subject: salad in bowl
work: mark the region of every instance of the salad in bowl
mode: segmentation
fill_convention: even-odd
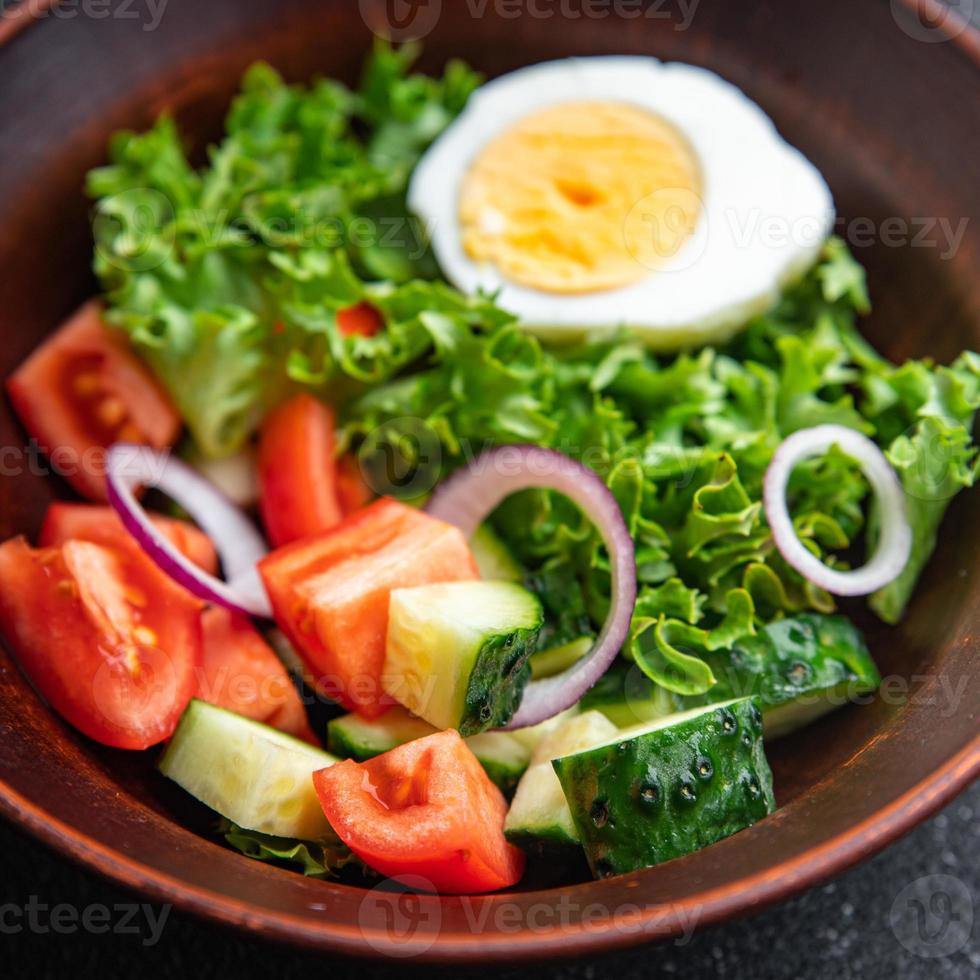
[[[414,49],[376,46],[356,91],[328,79],[290,87],[266,64],[251,68],[204,165],[191,164],[173,119],[113,138],[107,164],[90,173],[96,271],[105,295],[81,308],[6,381],[22,424],[83,499],[52,504],[36,543],[17,537],[0,545],[0,632],[36,688],[66,721],[101,744],[137,752],[214,812],[215,837],[246,855],[321,877],[391,878],[446,895],[513,888],[535,861],[614,876],[692,853],[767,817],[777,807],[766,745],[877,690],[880,672],[851,613],[860,600],[886,624],[899,621],[932,552],[947,504],[977,476],[972,424],[980,399],[980,357],[967,351],[950,364],[887,361],[860,334],[870,306],[863,271],[834,230],[834,200],[821,174],[741,91],[707,70],[643,57],[575,58],[532,66],[487,82],[456,61],[438,79],[410,73]]]

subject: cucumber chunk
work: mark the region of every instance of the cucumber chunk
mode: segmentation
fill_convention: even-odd
[[[327,747],[340,758],[351,758],[360,763],[406,743],[434,733],[436,729],[424,720],[416,717],[400,706],[393,706],[378,718],[370,720],[355,713],[346,714],[328,722]]]
[[[315,794],[311,774],[338,761],[334,756],[272,728],[197,699],[190,701],[158,766],[160,771],[202,802],[238,826],[272,836],[308,840],[330,839],[334,836]]]
[[[535,652],[531,658],[532,678],[537,679],[549,677],[562,673],[576,663],[590,651],[594,643],[594,638],[590,636],[583,636],[564,644]]]
[[[699,708],[623,731],[601,745],[556,759],[553,763],[594,876],[606,877],[646,867],[698,850],[749,826],[775,809],[771,772],[763,751],[761,711],[756,697]]]
[[[369,720],[353,713],[331,720],[328,724],[328,747],[339,757],[364,761],[410,741],[433,734],[438,729],[399,706],[394,706],[377,719]],[[467,738],[466,742],[493,782],[505,793],[510,793],[528,766],[531,751],[515,733],[501,732],[485,732]]]
[[[682,696],[668,691],[647,678],[637,666],[619,662],[581,699],[582,710],[600,710],[620,727],[656,720],[681,711],[739,697],[758,696],[761,702],[766,740],[791,733],[862,694],[876,690],[881,678],[859,630],[845,617],[808,613],[775,621],[762,628],[757,635],[740,637],[731,648],[703,655],[717,681],[704,695]]]
[[[466,737],[507,723],[514,714],[532,672],[528,662],[544,617],[540,603],[531,592],[512,582],[449,582],[391,591],[383,682],[384,691],[414,713],[439,729],[455,728]]]
[[[529,754],[533,753],[539,744],[545,736],[556,729],[566,721],[578,713],[578,707],[574,706],[537,725],[514,730],[510,734],[525,746]]]
[[[523,568],[505,543],[489,525],[484,523],[478,527],[469,540],[469,545],[482,579],[490,581],[506,581],[520,583],[524,581],[525,573]]]
[[[880,675],[859,630],[846,617],[815,614],[801,614],[768,624],[755,636],[742,637],[729,652],[713,654],[706,658],[717,680],[716,685],[698,700],[685,698],[688,705],[756,695],[761,699],[766,737],[771,739],[791,733],[860,695],[876,690],[880,682]]]
[[[505,821],[505,834],[511,842],[527,849],[541,849],[548,846],[578,846],[579,838],[560,783],[552,767],[551,759],[579,751],[615,736],[617,728],[601,714],[595,711],[571,717],[542,737],[531,758],[531,765],[521,779]]]
[[[528,766],[530,759],[530,752],[511,732],[491,731],[470,736],[464,739],[489,777],[507,796],[511,795]]]

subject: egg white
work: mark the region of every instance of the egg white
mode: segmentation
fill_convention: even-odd
[[[562,59],[521,69],[487,83],[472,96],[465,110],[424,155],[411,178],[408,205],[426,224],[436,258],[448,279],[463,292],[497,291],[500,305],[518,315],[528,330],[556,339],[598,328],[632,327],[653,348],[675,348],[724,339],[775,302],[781,290],[814,262],[835,221],[832,195],[818,170],[797,150],[784,141],[767,115],[735,86],[708,70],[680,63],[663,63],[651,57],[616,56]],[[696,155],[702,176],[702,206],[695,232],[672,258],[642,281],[623,288],[571,295],[540,291],[506,280],[493,264],[474,262],[464,249],[458,215],[461,181],[485,145],[533,111],[559,103],[585,100],[626,102],[661,115],[685,137]]]

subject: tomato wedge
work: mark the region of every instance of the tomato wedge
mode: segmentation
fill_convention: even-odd
[[[336,492],[334,415],[330,408],[310,395],[301,394],[284,403],[267,418],[262,428],[259,447],[260,509],[269,538],[275,547],[325,531],[338,523],[342,516]]]
[[[43,547],[58,546],[70,540],[85,540],[109,547],[142,550],[111,507],[77,503],[55,502],[48,507],[39,537],[39,544]],[[211,574],[217,574],[218,561],[215,549],[208,536],[188,522],[162,515],[152,515],[153,522],[185,556]]]
[[[100,305],[93,301],[80,308],[55,334],[33,353],[6,382],[6,389],[20,420],[51,460],[52,468],[65,477],[81,495],[94,500],[105,500],[104,449],[118,440],[146,444],[162,450],[172,444],[180,431],[180,419],[169,398],[146,367],[103,322]]]
[[[315,745],[319,744],[312,731],[297,691],[280,660],[248,618],[215,605],[202,613],[203,641],[203,670],[196,697],[271,726]]]
[[[22,537],[0,544],[0,630],[37,689],[65,719],[92,739],[117,748],[144,749],[169,737],[195,689],[201,662],[200,605],[185,590],[158,575],[147,575],[147,562],[122,549],[111,549],[86,541],[70,541],[56,548],[31,549]]]
[[[366,302],[362,302],[340,310],[337,314],[337,323],[339,332],[345,336],[353,336],[372,337],[383,329],[384,321],[379,311],[373,306]]]
[[[274,551],[260,562],[259,569],[271,600],[276,620],[302,658],[314,685],[326,696],[369,717],[376,717],[394,702],[383,693],[381,684],[390,590],[401,587],[478,578],[478,570],[464,535],[458,529],[398,502],[384,497],[347,518],[333,530]]]
[[[364,507],[371,501],[373,494],[363,477],[359,463],[355,455],[348,453],[338,459],[336,463],[336,487],[338,499],[343,515],[347,516]]]
[[[464,894],[498,890],[518,883],[524,869],[524,854],[505,839],[503,829],[508,804],[456,730],[448,730],[412,741],[361,764],[349,759],[314,773],[314,785],[325,814],[334,831],[365,864],[388,877],[411,876],[425,880],[439,893]]]

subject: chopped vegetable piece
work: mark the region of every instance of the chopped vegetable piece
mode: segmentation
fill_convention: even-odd
[[[583,636],[564,644],[535,652],[531,659],[532,677],[536,679],[554,676],[562,673],[571,667],[588,654],[594,642],[594,637]]]
[[[363,476],[358,459],[355,455],[348,453],[338,458],[336,462],[336,488],[338,501],[343,515],[347,516],[365,507],[372,499],[374,495]]]
[[[170,446],[178,435],[181,421],[167,395],[150,372],[127,347],[103,322],[101,305],[91,301],[79,309],[62,327],[28,358],[6,382],[7,391],[17,413],[26,428],[52,460],[53,467],[83,496],[99,501],[105,501],[104,449],[118,440],[148,444],[160,449]]]
[[[436,729],[425,721],[413,715],[404,708],[396,705],[390,708],[377,718],[367,719],[356,713],[350,713],[331,720],[328,724],[328,749],[341,758],[349,758],[362,762],[389,751],[397,746],[435,733]]]
[[[214,605],[202,613],[203,647],[203,666],[197,696],[203,700],[265,724],[315,745],[317,741],[309,725],[306,713],[296,688],[279,658],[248,618]]]
[[[522,851],[508,844],[502,832],[507,803],[458,733],[450,730],[412,741],[364,763],[348,760],[314,774],[314,783],[328,821],[338,835],[366,865],[390,877],[409,875],[426,880],[436,892],[458,894],[492,891],[511,886],[520,879],[524,863]]]
[[[864,694],[876,690],[881,678],[859,630],[845,617],[806,613],[769,623],[755,635],[740,636],[730,648],[701,654],[715,677],[715,684],[704,694],[682,696],[669,691],[644,676],[637,666],[617,665],[583,698],[583,707],[601,711],[616,724],[624,728],[696,707],[738,697],[758,695],[763,713],[765,738],[770,739],[786,735]]]
[[[142,552],[136,540],[125,527],[116,512],[109,506],[55,502],[48,507],[39,537],[40,547],[58,546],[70,540],[84,540],[110,547],[123,547]],[[219,566],[214,546],[206,535],[189,522],[154,513],[151,517],[154,524],[185,556],[207,572],[215,575]]]
[[[337,326],[340,333],[344,336],[357,336],[369,338],[374,336],[384,328],[384,321],[379,311],[373,306],[366,302],[362,302],[342,309],[337,312]]]
[[[504,542],[487,523],[483,523],[472,534],[469,543],[482,578],[486,580],[524,583],[525,571]]]
[[[194,690],[201,661],[200,603],[150,566],[144,557],[120,548],[108,548],[86,541],[69,541],[57,548],[31,549],[21,537],[0,544],[0,628],[20,663],[39,691],[66,720],[94,740],[119,748],[144,749],[169,737]]]
[[[190,702],[159,764],[159,770],[196,798],[240,827],[277,837],[304,840],[336,840],[318,802],[310,774],[337,762],[333,756],[268,726],[197,699]]]
[[[541,604],[533,594],[512,582],[480,582],[437,583],[392,591],[389,604],[386,649],[382,683],[385,691],[415,714],[439,728],[456,728],[464,735],[470,735],[506,724],[513,717],[532,672],[528,661],[543,620]]]
[[[326,531],[340,522],[342,515],[338,500],[334,446],[335,419],[331,409],[311,395],[300,393],[270,414],[262,426],[258,458],[261,513],[270,541],[277,547]]]
[[[742,699],[697,709],[621,732],[602,745],[557,759],[553,763],[595,877],[606,877],[646,867],[698,850],[749,826],[775,809],[771,774],[762,745],[762,718],[758,699]]]
[[[477,569],[463,535],[458,529],[391,499],[381,499],[347,518],[330,532],[278,549],[260,562],[259,569],[273,606],[275,618],[304,661],[310,678],[321,693],[369,717],[378,717],[393,701],[382,691],[381,678],[384,663],[389,596],[392,589],[437,582],[477,578]]]
[[[599,712],[591,711],[570,718],[544,736],[532,754],[531,764],[520,781],[505,822],[505,831],[507,839],[527,850],[546,851],[555,847],[578,846],[579,840],[560,782],[551,765],[551,759],[583,750],[613,737],[618,729]]]
[[[257,562],[268,553],[268,546],[248,517],[200,474],[179,459],[144,446],[117,442],[108,452],[106,465],[107,487],[110,504],[149,558],[164,572],[197,597],[244,614],[272,618],[271,604],[259,578]],[[159,488],[193,518],[214,542],[227,582],[203,570],[193,563],[160,532],[138,501],[134,492],[140,485]]]
[[[355,713],[347,714],[330,721],[328,725],[328,748],[339,757],[365,761],[412,740],[433,734],[438,730],[397,704],[378,718],[369,720]],[[467,738],[466,742],[493,782],[505,793],[511,792],[526,769],[530,758],[530,749],[512,732],[485,732]]]

